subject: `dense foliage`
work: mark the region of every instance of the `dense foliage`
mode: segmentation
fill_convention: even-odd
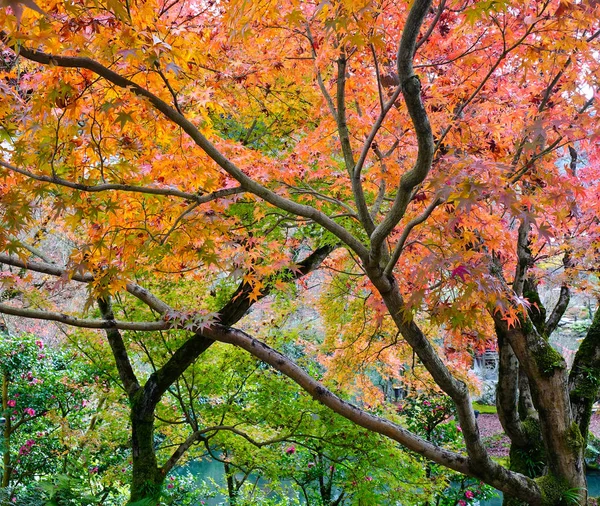
[[[295,451],[266,458],[281,463],[279,478],[293,477],[304,494],[332,504],[338,497],[369,501],[402,488],[390,474],[385,485],[367,473],[362,457],[391,467],[374,452],[386,436],[390,454],[401,453],[405,473],[415,462],[394,446],[398,443],[435,465],[463,474],[468,486],[482,482],[503,491],[507,502],[554,506],[587,499],[584,456],[592,407],[600,385],[600,317],[597,311],[570,368],[550,342],[575,293],[597,296],[600,131],[597,116],[600,4],[595,0],[477,1],[439,0],[224,1],[56,0],[5,0],[0,11],[0,253],[3,314],[49,321],[88,330],[70,338],[104,369],[124,395],[111,397],[111,406],[128,412],[125,472],[132,504],[158,501],[179,463],[210,438],[224,463],[230,500],[243,485],[231,466],[252,469],[253,449],[236,447],[242,439],[264,442],[301,423],[308,395],[340,419],[307,427],[305,437],[327,436],[327,446],[285,444]],[[499,350],[498,415],[512,444],[508,468],[491,459],[481,439],[471,401],[473,356],[490,347]],[[455,422],[441,423],[442,415],[413,396],[415,418],[407,421],[388,404],[393,384],[416,395],[436,388],[452,400]],[[42,423],[55,407],[6,396],[5,412],[26,424]],[[344,451],[335,426],[349,433],[365,432],[368,449],[357,443]],[[253,356],[227,365],[232,345]],[[276,421],[271,397],[282,400],[287,420]],[[53,485],[63,490],[84,474],[68,473]],[[257,371],[251,387],[243,381],[247,359]],[[19,441],[28,462],[40,446]],[[449,434],[459,425],[462,446]],[[26,369],[23,381],[37,379],[33,369]],[[352,462],[348,472],[334,461]],[[243,436],[230,429],[243,422]],[[76,416],[72,405],[61,417]]]

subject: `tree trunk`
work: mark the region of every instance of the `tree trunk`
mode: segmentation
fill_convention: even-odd
[[[597,310],[591,326],[588,331],[576,354],[569,380],[569,389],[573,416],[580,429],[583,438],[587,441],[589,426],[593,404],[597,401],[600,385],[600,310]]]
[[[544,475],[536,480],[542,492],[543,503],[549,506],[578,501],[582,504],[586,503],[587,498],[584,456],[585,442],[578,425],[571,415],[566,364],[562,356],[554,350],[544,337],[539,334],[527,318],[520,326],[509,329],[507,323],[498,315],[494,317],[496,325],[500,327],[528,377],[534,406],[539,416],[539,427],[546,457],[546,466]],[[533,433],[529,436],[535,438]]]
[[[229,501],[230,506],[235,506],[237,503],[238,489],[235,476],[235,470],[232,470],[230,466],[226,460],[223,464],[224,468],[227,486]],[[227,454],[228,453],[224,452],[224,457],[227,458]]]
[[[143,391],[140,390],[132,403],[131,410],[132,438],[132,461],[133,467],[130,503],[146,499],[158,499],[165,477],[163,471],[158,467],[154,445],[154,422],[153,409],[147,409],[144,403]]]
[[[6,488],[9,486],[12,469],[10,455],[10,446],[11,426],[10,413],[5,420],[3,430],[3,470],[1,487]],[[2,387],[2,409],[6,414],[8,407],[8,387],[10,379],[8,373],[5,372],[3,376]]]

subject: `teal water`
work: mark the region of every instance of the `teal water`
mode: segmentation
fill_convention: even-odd
[[[225,482],[224,470],[221,463],[214,461],[194,461],[187,464],[184,468],[197,478],[196,482],[199,486],[204,482],[212,480],[220,486],[224,486]],[[590,471],[587,476],[588,486],[588,495],[592,497],[600,496],[600,471]],[[225,504],[226,499],[225,495],[220,494],[213,498],[206,499],[205,506],[221,506]],[[502,506],[502,493],[498,491],[498,497],[492,498],[488,500],[479,502],[479,506]],[[259,479],[258,486],[266,486],[266,483],[262,483]]]
[[[600,471],[589,471],[587,475],[588,493],[589,497],[595,497],[600,496]],[[490,499],[486,501],[481,501],[479,506],[501,506],[502,502],[502,493],[498,491],[499,497]]]

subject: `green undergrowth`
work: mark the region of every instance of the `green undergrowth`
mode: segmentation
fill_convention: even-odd
[[[495,405],[487,405],[476,402],[474,402],[473,405],[473,409],[478,411],[482,414],[497,414],[497,410]]]

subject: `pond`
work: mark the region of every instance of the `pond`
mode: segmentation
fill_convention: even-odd
[[[198,477],[197,482],[199,486],[204,482],[212,479],[216,483],[224,486],[225,482],[224,470],[222,464],[214,461],[192,461],[186,466],[185,470]],[[600,471],[589,471],[587,476],[588,484],[588,492],[589,496],[594,497],[600,496]],[[479,506],[502,506],[502,493],[498,491],[498,496],[479,503]],[[220,493],[217,497],[206,500],[206,506],[218,506],[223,505],[226,497]]]
[[[588,489],[588,496],[593,497],[600,496],[600,471],[589,471],[587,475]],[[502,502],[502,493],[498,491],[499,497],[480,502],[480,506],[501,506]]]

